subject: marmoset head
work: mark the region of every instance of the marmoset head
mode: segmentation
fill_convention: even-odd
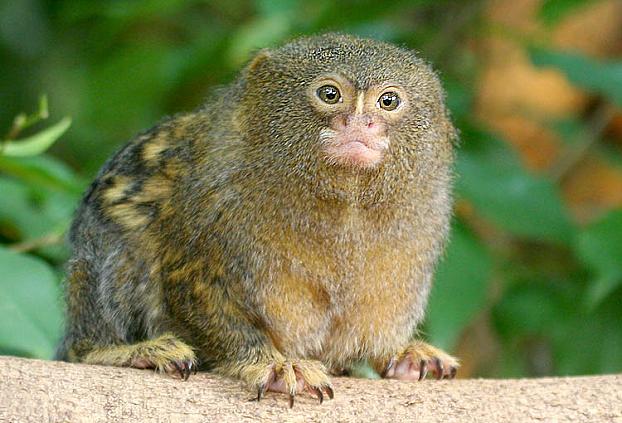
[[[298,39],[280,48],[260,52],[246,68],[242,120],[252,142],[268,146],[274,156],[298,164],[305,160],[310,163],[362,171],[371,171],[391,162],[398,162],[414,170],[416,160],[438,159],[440,149],[445,159],[455,133],[445,109],[443,92],[437,77],[431,67],[411,51],[387,43],[342,35],[328,34],[320,36]]]

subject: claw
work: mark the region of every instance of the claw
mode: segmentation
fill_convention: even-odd
[[[324,388],[326,392],[328,395],[329,399],[334,399],[334,392],[331,386],[325,386]]]
[[[257,401],[259,402],[263,396],[264,396],[268,389],[271,383],[275,381],[276,377],[276,375],[272,368],[272,370],[266,382],[259,385],[258,388]]]
[[[438,357],[433,360],[435,360],[436,370],[436,379],[439,380],[443,378],[444,370],[444,369],[443,365],[441,361]]]
[[[187,381],[192,371],[192,362],[186,361],[174,361],[173,364],[174,367],[177,372],[182,380]],[[196,369],[195,372],[196,374]]]
[[[260,379],[254,384],[256,395],[254,395],[253,401],[260,402],[268,391],[280,392],[286,394],[288,397],[289,408],[293,408],[296,399],[296,395],[303,391],[307,392],[318,399],[319,403],[322,404],[327,393],[332,400],[334,396],[331,386],[325,386],[328,382],[325,368],[318,363],[303,361],[299,363],[295,361],[287,361],[270,363],[264,368],[262,366],[258,369],[265,369],[265,378]],[[316,383],[317,378],[321,379]],[[312,384],[310,380],[314,381]]]
[[[319,400],[319,403],[322,404],[324,399],[324,396],[320,388],[314,387],[311,388],[311,389],[317,396]]]
[[[267,389],[268,384],[266,383],[264,384],[259,385],[257,395],[257,401],[259,402],[261,400],[265,393]]]
[[[384,378],[395,364],[397,360],[396,361],[396,357],[392,357],[389,361],[383,372],[381,376]]]
[[[450,379],[454,379],[456,377],[457,371],[457,367],[452,366],[450,370],[449,380]]]
[[[181,379],[184,379],[184,375],[183,370],[179,362],[175,361],[173,363],[175,368],[179,374]]]
[[[422,360],[420,361],[419,370],[419,379],[417,380],[421,381],[426,378],[428,371],[428,367],[427,362],[426,360]]]

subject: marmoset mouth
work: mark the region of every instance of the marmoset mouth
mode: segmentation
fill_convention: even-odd
[[[345,165],[366,168],[372,168],[378,165],[382,161],[389,142],[387,136],[352,138],[345,136],[339,132],[329,128],[326,128],[320,132],[320,139],[324,155],[326,159],[330,164],[339,165]]]
[[[371,148],[368,143],[362,140],[360,140],[356,139],[358,140],[353,140],[346,143],[344,144],[347,145],[351,145],[355,146],[358,144],[359,144],[368,149],[372,149]]]

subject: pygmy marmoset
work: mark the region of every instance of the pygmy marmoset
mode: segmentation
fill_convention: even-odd
[[[193,112],[170,118],[133,139],[104,165],[79,206],[70,234],[73,255],[68,265],[67,286],[68,311],[66,333],[57,353],[60,359],[87,363],[157,369],[186,377],[198,367],[243,380],[258,390],[258,399],[268,390],[288,393],[292,405],[296,394],[306,390],[320,398],[333,395],[329,374],[343,373],[355,362],[366,360],[385,378],[420,380],[429,372],[439,378],[455,376],[457,359],[413,337],[424,313],[435,266],[444,246],[450,222],[454,129],[445,107],[443,90],[433,69],[413,52],[387,43],[332,34],[298,39],[279,48],[259,52],[231,85],[217,91],[205,105]]]

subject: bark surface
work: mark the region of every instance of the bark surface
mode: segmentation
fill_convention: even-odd
[[[259,421],[325,422],[417,421],[432,422],[611,422],[622,423],[622,375],[585,377],[506,380],[470,380],[407,382],[345,378],[334,378],[335,399],[319,404],[317,400],[306,394],[298,395],[293,409],[289,409],[285,395],[269,393],[261,402],[249,401],[255,394],[239,383],[205,373],[191,376],[186,382],[150,371],[63,363],[0,356],[0,422],[216,422],[220,423]]]

